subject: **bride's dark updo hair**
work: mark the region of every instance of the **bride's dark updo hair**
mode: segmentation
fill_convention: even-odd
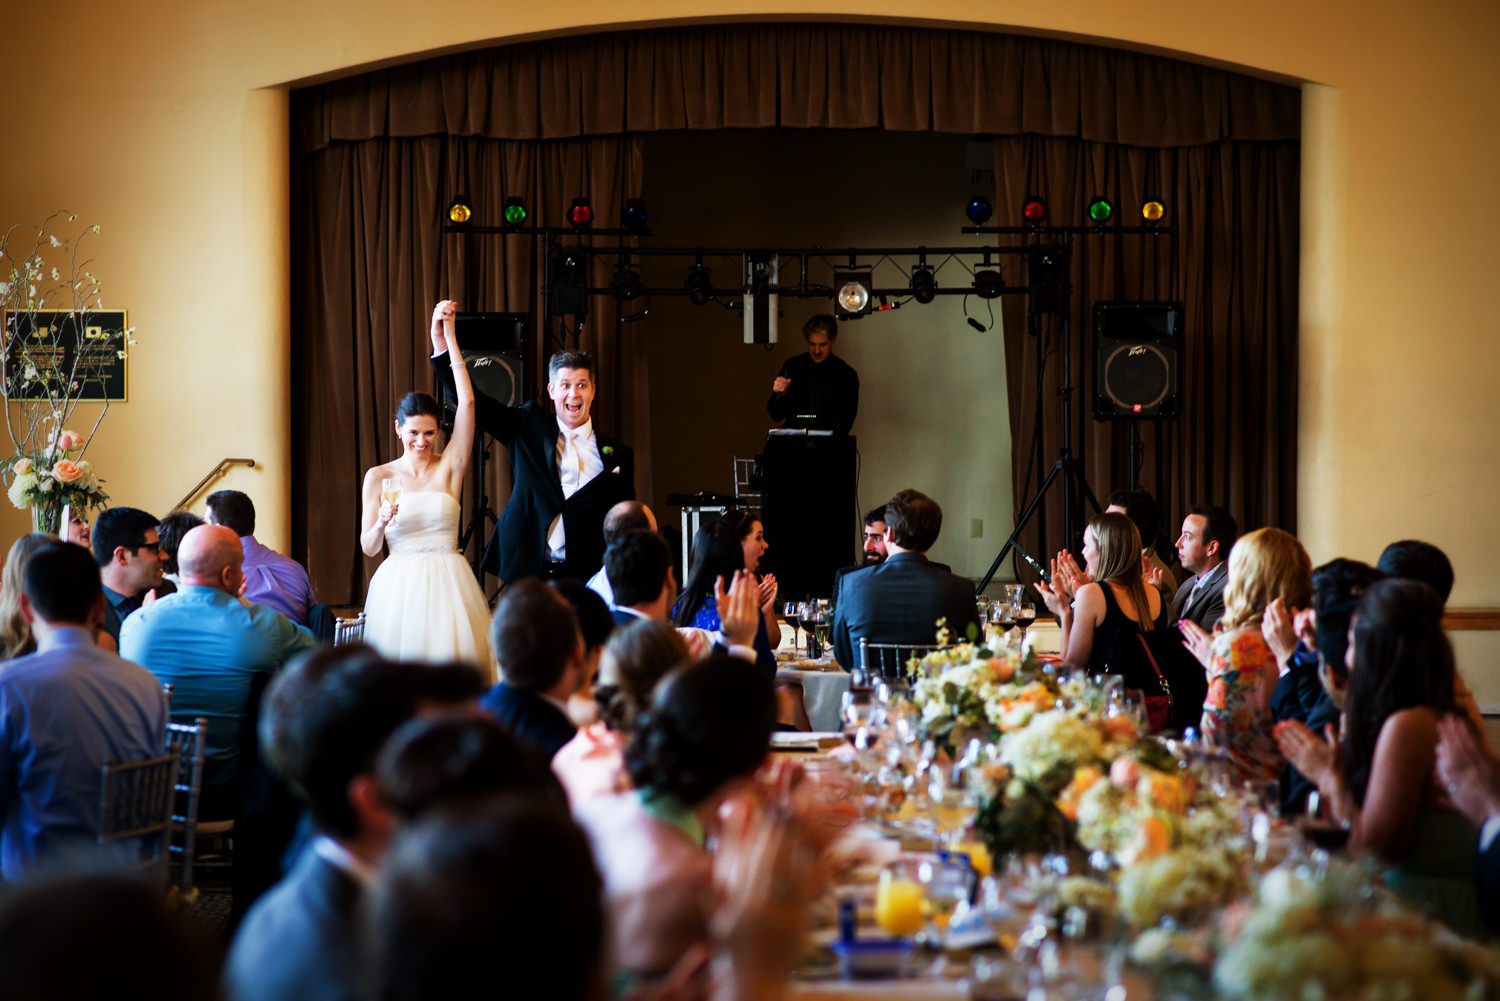
[[[395,417],[396,423],[403,426],[407,420],[415,416],[429,416],[441,423],[442,411],[438,401],[428,394],[419,392],[413,392],[405,395],[398,406]]]
[[[755,663],[722,653],[673,670],[657,685],[649,709],[637,716],[635,733],[624,753],[625,766],[635,788],[649,795],[672,795],[689,808],[698,805],[731,780],[752,775],[765,759],[776,716],[776,703],[771,681]]]

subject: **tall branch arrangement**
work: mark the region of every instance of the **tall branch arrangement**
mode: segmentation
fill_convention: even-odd
[[[91,263],[81,249],[87,236],[100,233],[98,225],[83,227],[72,240],[59,237],[52,229],[76,221],[76,216],[59,211],[37,225],[17,224],[0,235],[0,309],[3,313],[4,354],[0,356],[0,394],[3,398],[5,426],[15,451],[0,461],[0,475],[14,506],[31,509],[36,529],[57,532],[63,505],[82,514],[104,506],[108,500],[90,463],[83,457],[110,406],[106,397],[86,437],[67,428],[88,384],[101,385],[110,359],[85,344],[90,315],[103,308],[100,280],[87,268]],[[121,359],[134,341],[130,327],[116,353]],[[49,318],[61,314],[63,323]]]

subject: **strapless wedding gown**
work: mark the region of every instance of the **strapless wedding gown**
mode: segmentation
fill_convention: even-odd
[[[370,581],[365,602],[365,641],[386,657],[402,660],[470,663],[480,668],[489,683],[495,682],[496,666],[488,638],[489,610],[471,567],[456,549],[460,511],[459,502],[445,491],[414,491],[401,494],[397,515],[386,528],[389,554]]]

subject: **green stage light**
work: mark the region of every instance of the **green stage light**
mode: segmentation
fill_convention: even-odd
[[[1106,197],[1096,197],[1089,204],[1087,208],[1087,215],[1090,221],[1100,226],[1110,221],[1113,216],[1114,210],[1112,203]]]

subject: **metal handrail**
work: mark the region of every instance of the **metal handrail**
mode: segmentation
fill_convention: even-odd
[[[210,482],[230,467],[236,465],[243,465],[253,468],[255,464],[255,460],[248,458],[224,458],[183,497],[169,510],[177,510],[184,509],[189,502]]]

